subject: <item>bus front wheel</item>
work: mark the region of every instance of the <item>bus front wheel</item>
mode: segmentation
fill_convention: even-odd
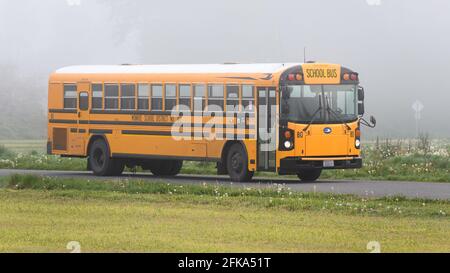
[[[321,176],[322,170],[323,169],[306,169],[298,172],[297,175],[301,181],[308,182],[313,182],[317,180]]]
[[[233,182],[246,182],[251,180],[255,172],[250,172],[248,169],[248,158],[247,154],[242,145],[238,144],[233,144],[229,150],[227,156],[227,167],[228,173],[230,177]]]
[[[125,166],[124,162],[122,160],[118,159],[111,158],[109,155],[109,149],[107,145],[104,140],[99,139],[94,142],[91,147],[89,153],[89,157],[88,161],[90,170],[92,170],[95,175],[100,176],[118,176],[122,174],[124,170]]]

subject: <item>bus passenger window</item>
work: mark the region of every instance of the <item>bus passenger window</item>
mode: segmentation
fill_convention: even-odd
[[[175,108],[177,103],[176,92],[176,85],[172,84],[167,84],[165,87],[165,110],[167,111],[171,111]]]
[[[228,85],[227,88],[227,106],[226,111],[229,112],[238,112],[239,110],[239,86],[235,85]]]
[[[135,85],[133,84],[121,84],[121,110],[134,110],[136,109],[135,105],[136,99],[136,94]]]
[[[105,96],[104,101],[105,109],[110,110],[118,110],[119,108],[119,86],[116,84],[105,84]]]
[[[87,92],[81,92],[79,96],[79,108],[81,111],[85,111],[89,109],[89,96]]]
[[[138,87],[138,110],[144,110],[148,111],[149,109],[150,88],[151,87],[147,84],[139,84]]]
[[[181,85],[179,86],[180,90],[179,99],[179,104],[184,106],[183,109],[187,109],[191,110],[191,86],[189,85]]]
[[[213,110],[217,110],[218,106],[223,112],[224,106],[224,86],[222,85],[209,85],[208,88],[208,108],[209,108],[215,104],[214,108],[216,109],[210,109]]]
[[[206,90],[205,85],[199,84],[198,85],[194,85],[193,89],[194,91],[194,111],[201,112],[203,111],[205,106],[206,106]]]
[[[102,84],[92,84],[92,109],[97,110],[102,110],[103,108],[103,88]]]
[[[255,110],[254,88],[252,85],[251,85],[243,85],[242,88],[242,103],[243,111],[248,112],[254,112]]]
[[[163,101],[163,94],[162,85],[152,85],[152,92],[151,107],[152,111],[162,111]]]
[[[64,84],[64,109],[76,109],[77,107],[77,88],[75,84]]]

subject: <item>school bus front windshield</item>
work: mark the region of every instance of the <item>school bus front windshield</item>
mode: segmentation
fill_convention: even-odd
[[[324,124],[331,123],[346,123],[354,121],[358,119],[357,110],[357,85],[288,85],[282,95],[281,111],[285,119],[291,122],[302,123]]]

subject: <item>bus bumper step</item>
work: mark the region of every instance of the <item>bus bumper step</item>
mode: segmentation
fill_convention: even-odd
[[[324,167],[324,160],[303,160],[297,157],[291,157],[287,158],[281,159],[280,164],[279,174],[282,175],[293,174],[297,174],[299,170],[306,169],[357,169],[362,168],[362,158],[357,158],[341,160],[334,160],[334,166],[330,167]]]

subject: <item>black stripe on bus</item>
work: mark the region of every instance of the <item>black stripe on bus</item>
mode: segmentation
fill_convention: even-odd
[[[124,125],[143,126],[162,126],[160,127],[169,126],[173,126],[174,123],[172,122],[140,122],[116,121],[97,121],[93,120],[95,121],[89,121],[88,124],[103,125]]]
[[[76,124],[78,123],[77,120],[58,120],[53,119],[49,120],[49,123],[60,124]]]
[[[169,111],[142,111],[110,110],[92,110],[91,109],[90,114],[98,114],[131,115],[142,115],[159,116],[157,115],[166,116],[171,116],[173,112]],[[49,113],[78,113],[78,110],[74,109],[49,109]],[[203,113],[208,113],[210,112],[190,112],[189,114],[191,117],[198,116],[199,113],[203,116]],[[246,113],[248,112],[244,113],[249,115],[249,117],[253,118],[255,117],[255,113]],[[227,116],[227,112],[225,111],[220,113],[223,115],[221,116],[225,117]],[[184,113],[182,112],[174,112],[177,113]],[[206,116],[210,116],[212,115],[208,115]],[[214,113],[216,112],[211,112]]]
[[[118,114],[125,115],[155,115],[168,116],[172,115],[172,112],[170,111],[136,111],[130,110],[132,111],[120,110],[92,110],[91,109],[90,114],[107,114],[120,115]]]
[[[187,157],[177,156],[157,155],[151,155],[133,154],[113,153],[112,156],[114,158],[123,158],[128,159],[126,158],[139,159],[152,159],[173,160],[178,160],[197,161],[206,161],[217,162],[221,160],[221,158],[201,157]]]
[[[112,134],[112,130],[96,129],[90,129],[89,132],[91,134]]]
[[[172,134],[172,132],[151,131],[147,131],[129,130],[124,130],[123,129],[122,134],[129,135],[144,135],[161,136],[171,136]]]
[[[232,79],[247,80],[257,80],[256,78],[250,77],[223,77],[221,78],[228,79]]]
[[[78,124],[89,125],[87,124],[98,125],[118,125],[141,126],[150,126],[159,127],[172,126],[176,123],[172,122],[139,122],[117,121],[96,121],[80,120]],[[49,121],[49,123],[62,124],[77,124],[77,120],[57,120],[53,119]],[[200,123],[195,123],[190,126],[196,128],[203,128],[208,122],[202,124]],[[220,128],[222,126],[222,128],[227,128],[226,126],[227,124],[217,124],[213,124],[216,128]],[[246,124],[245,130],[246,129],[255,129],[255,126]],[[234,128],[240,129],[244,129],[237,127],[237,123],[234,123]]]
[[[210,123],[206,122],[202,124],[195,123],[190,127],[197,128],[202,128],[206,126],[207,125],[211,125],[216,128],[228,129],[247,130],[252,130],[256,129],[255,125],[253,124],[251,125],[247,123],[246,122],[245,126],[240,127],[237,123],[231,124],[222,124]],[[231,126],[232,125],[234,126]]]
[[[77,113],[77,110],[75,109],[49,109],[49,113]]]
[[[124,115],[142,115],[159,116],[157,115],[166,116],[171,116],[173,112],[169,111],[140,111],[110,110],[92,110],[91,109],[90,114],[103,114]],[[190,117],[198,116],[199,113],[202,114],[199,116],[204,116],[204,113],[208,113],[205,117],[213,116],[208,112],[207,111],[203,112],[189,112]],[[249,116],[253,118],[255,117],[255,113],[245,113],[250,115]],[[227,116],[227,112],[220,112],[224,118]],[[175,111],[175,113],[182,113],[184,112],[179,112]],[[211,113],[215,113],[217,112],[213,112]]]
[[[123,129],[122,134],[127,135],[137,135],[156,136],[172,136],[172,132],[151,131],[132,130],[124,130]],[[209,137],[209,133],[199,132],[195,132],[193,131],[189,133],[179,133],[175,135],[174,136],[179,137],[196,137],[205,138]]]
[[[71,128],[70,131],[72,133],[78,133],[78,130],[75,128]]]
[[[137,135],[156,136],[172,136],[172,132],[151,131],[129,130],[124,130],[123,129],[122,134],[127,135]],[[236,134],[232,133],[234,134],[224,134],[226,135],[225,139],[228,140],[255,139],[255,135],[251,134]],[[208,138],[210,134],[209,133],[201,132],[191,132],[189,133],[180,133],[175,137],[186,137],[188,136],[193,137],[197,137]]]

